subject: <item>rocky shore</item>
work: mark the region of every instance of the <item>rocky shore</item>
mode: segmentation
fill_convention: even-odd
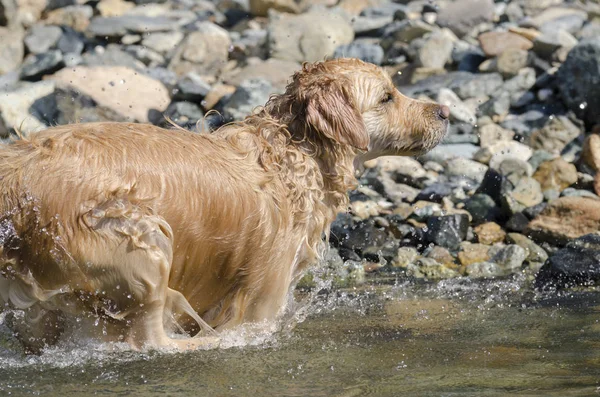
[[[441,102],[451,108],[451,129],[442,146],[419,158],[388,158],[368,163],[357,190],[351,193],[351,209],[334,222],[325,272],[339,287],[364,282],[377,276],[434,280],[459,277],[490,278],[525,273],[539,289],[600,285],[600,29],[600,4],[596,1],[541,0],[537,1],[447,0],[432,1],[344,0],[135,0],[0,0],[0,138],[6,139],[17,130],[27,132],[58,124],[114,120],[166,124],[164,114],[185,128],[213,129],[227,121],[241,119],[273,93],[282,91],[289,76],[304,62],[344,56],[356,57],[386,67],[404,95]],[[312,273],[301,282],[301,287],[313,284]]]

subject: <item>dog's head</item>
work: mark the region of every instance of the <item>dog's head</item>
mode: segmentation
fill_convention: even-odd
[[[294,122],[302,123],[334,143],[354,147],[364,160],[386,155],[416,155],[426,152],[438,144],[448,129],[449,108],[445,106],[411,99],[403,95],[395,88],[390,77],[380,67],[354,59],[337,59],[311,64],[305,64],[302,69],[294,75],[285,95],[290,101],[283,106],[290,106],[285,111],[291,112]],[[278,106],[276,113],[285,110]]]

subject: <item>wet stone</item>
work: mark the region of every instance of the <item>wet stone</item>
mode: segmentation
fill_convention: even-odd
[[[506,235],[506,234],[499,225],[494,222],[489,222],[480,225],[474,228],[474,231],[477,236],[479,242],[483,244],[489,245],[503,241]]]
[[[460,276],[458,272],[445,266],[430,258],[420,258],[413,264],[408,264],[406,271],[406,275],[421,279],[435,280],[452,278]]]
[[[61,51],[55,50],[48,52],[28,57],[23,64],[21,69],[20,76],[22,80],[35,81],[39,80],[42,76],[54,73],[64,67],[64,63]]]
[[[427,222],[427,228],[426,235],[427,241],[452,250],[455,250],[459,247],[460,243],[466,239],[469,225],[469,219],[467,215],[462,214],[458,215],[434,216],[430,217]]]
[[[486,194],[478,193],[469,198],[466,202],[464,208],[470,213],[473,218],[473,223],[478,224],[483,222],[496,220],[500,215],[500,210],[497,206],[493,198]]]

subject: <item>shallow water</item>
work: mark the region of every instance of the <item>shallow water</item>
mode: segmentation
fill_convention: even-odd
[[[0,337],[0,395],[59,395],[63,396],[100,395],[148,396],[153,395],[192,396],[400,396],[404,395],[435,396],[489,396],[493,395],[548,396],[600,396],[600,292],[581,292],[559,297],[535,296],[522,279],[482,283],[454,280],[433,285],[408,283],[363,288],[358,290],[323,293],[312,300],[306,319],[298,325],[269,336],[262,334],[238,334],[225,337],[230,348],[181,354],[165,353],[141,353],[119,350],[108,352],[106,346],[89,344],[51,348],[39,357],[24,357],[13,346],[13,341],[5,334]]]

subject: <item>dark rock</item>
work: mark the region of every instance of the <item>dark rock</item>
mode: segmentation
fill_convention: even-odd
[[[600,123],[600,36],[592,39],[586,39],[573,48],[569,53],[566,60],[560,68],[557,74],[557,84],[562,96],[564,102],[578,117],[582,119],[590,126]]]
[[[384,3],[377,6],[365,8],[365,9],[361,11],[360,16],[371,18],[386,17],[394,17],[395,13],[399,11],[402,12],[406,12],[407,8],[405,5],[393,3]]]
[[[357,58],[370,63],[381,65],[384,57],[384,49],[378,44],[363,42],[355,42],[337,47],[333,55],[333,58],[339,58],[346,57]]]
[[[33,106],[49,125],[61,125],[73,123],[81,123],[111,121],[130,121],[112,109],[101,106],[90,97],[72,89],[67,89],[57,88],[52,96],[43,98],[51,111],[54,107],[54,112],[50,111],[43,111],[40,101],[36,101]]]
[[[600,284],[600,234],[596,233],[586,235],[568,243],[566,247],[555,252],[542,267],[537,275],[535,284],[538,289],[562,289],[581,285],[585,286],[596,285]]]
[[[385,230],[375,225],[374,221],[367,220],[341,226],[332,226],[331,237],[336,236],[330,240],[336,246],[352,250],[362,256],[363,251],[371,247],[382,247],[388,239],[388,235]]]
[[[180,79],[177,83],[173,100],[177,100],[200,103],[211,89],[211,86],[200,76],[194,73],[189,73],[189,74]]]
[[[474,195],[466,201],[464,209],[470,213],[473,219],[473,224],[478,224],[486,222],[492,222],[498,220],[500,216],[500,210],[493,198],[486,194],[479,193]]]
[[[435,183],[426,187],[419,193],[415,199],[417,201],[421,200],[434,202],[441,203],[443,198],[452,195],[452,187],[447,184],[441,183]]]
[[[526,228],[528,224],[530,219],[525,215],[521,212],[516,212],[518,213],[513,214],[510,218],[506,223],[505,228],[510,231],[519,232],[523,232]]]
[[[231,120],[243,120],[247,115],[251,113],[253,109],[266,103],[273,91],[273,88],[269,81],[262,79],[249,79],[251,80],[246,80],[238,87],[225,106],[225,118]]]
[[[531,220],[538,216],[545,208],[547,205],[547,203],[542,203],[526,208],[523,212],[524,215]]]
[[[465,54],[460,60],[458,64],[458,70],[467,72],[476,73],[479,67],[486,59],[484,55],[480,53],[471,52]]]
[[[53,50],[45,53],[32,56],[30,56],[26,59],[21,68],[20,76],[22,80],[33,81],[41,80],[42,76],[54,73],[64,67],[64,61],[61,52],[57,50]]]
[[[167,117],[181,127],[191,130],[196,130],[199,121],[203,120],[204,113],[200,107],[194,103],[182,101],[183,102],[172,102],[165,112],[165,116]]]
[[[497,171],[493,169],[489,169],[486,173],[480,186],[477,191],[478,194],[483,194],[487,195],[493,199],[498,205],[501,199],[502,193],[502,188],[505,178]]]
[[[459,248],[461,242],[466,239],[469,225],[469,219],[467,215],[463,214],[454,214],[456,215],[438,216],[429,217],[427,224],[426,239],[431,243],[453,250],[455,250]]]

